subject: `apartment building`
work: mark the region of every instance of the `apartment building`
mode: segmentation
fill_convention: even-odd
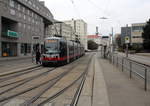
[[[49,26],[49,34],[46,36],[60,36],[66,38],[68,40],[75,40],[75,35],[74,37],[75,33],[73,29],[70,25],[63,23],[64,22],[55,21],[54,24]]]
[[[19,56],[27,55],[31,55],[31,52],[36,49],[38,48],[42,48],[43,41],[48,30],[48,26],[51,24],[52,24],[53,19],[53,15],[52,14],[48,9],[48,8],[44,6],[44,2],[42,2],[38,0],[0,0],[0,45],[0,57]]]
[[[134,23],[136,24],[132,24],[132,28],[131,37],[132,35],[131,40],[132,44],[143,44],[143,40],[142,36],[143,28],[146,24],[147,23]]]
[[[70,25],[73,29],[75,31],[75,35],[74,35],[77,40],[78,38],[81,43],[82,44],[84,45],[86,51],[87,47],[87,24],[84,20],[80,19],[75,20],[73,19],[71,20],[62,21],[65,22],[63,23]]]

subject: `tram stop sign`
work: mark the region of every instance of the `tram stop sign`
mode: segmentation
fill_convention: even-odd
[[[125,43],[127,43],[125,44],[130,43],[130,39],[127,35],[125,38]]]

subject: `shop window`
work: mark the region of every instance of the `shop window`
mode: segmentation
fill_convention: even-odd
[[[27,44],[27,53],[31,53],[31,44]]]

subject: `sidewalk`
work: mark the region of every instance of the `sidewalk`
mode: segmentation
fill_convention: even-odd
[[[144,87],[142,81],[135,79],[137,78],[129,79],[129,78],[128,74],[125,73],[120,71],[120,70],[111,64],[110,64],[108,60],[105,60],[98,56],[97,56],[96,60],[97,59],[99,64],[95,71],[95,76],[97,76],[97,79],[95,83],[98,85],[98,84],[102,82],[98,80],[104,80],[105,84],[102,85],[105,85],[106,83],[106,88],[105,86],[101,86],[101,87],[96,86],[97,89],[94,89],[100,91],[106,89],[107,93],[103,93],[106,95],[103,95],[96,94],[95,96],[98,97],[98,95],[99,95],[99,98],[95,98],[98,103],[102,97],[107,97],[108,95],[109,101],[110,106],[150,106],[150,88],[148,88],[148,91],[144,91]],[[106,106],[104,105],[92,105],[95,106]],[[100,73],[101,73],[102,71],[103,75],[97,74]],[[102,75],[104,79],[99,79],[102,78]],[[98,91],[93,91],[96,92]]]

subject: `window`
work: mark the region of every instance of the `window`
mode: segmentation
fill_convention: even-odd
[[[25,21],[26,17],[24,14],[24,19]]]
[[[18,4],[18,9],[20,12],[20,4]]]
[[[19,11],[18,15],[20,19],[21,17],[21,13]]]
[[[11,15],[15,15],[15,13],[16,13],[14,9],[10,9],[10,13]]]
[[[30,15],[30,10],[28,10],[28,15]]]
[[[28,18],[29,23],[31,20],[30,15]]]
[[[142,36],[133,36],[133,38],[142,38]]]
[[[32,2],[29,0],[28,2],[31,6],[32,4]]]
[[[27,44],[27,53],[31,53],[31,44]]]
[[[26,28],[26,24],[24,24],[24,30]]]
[[[19,27],[19,28],[23,25],[21,23],[18,23]]]
[[[28,28],[30,31],[31,26],[29,24]]]
[[[32,11],[32,17],[34,17],[34,13]]]
[[[10,5],[11,7],[15,7],[15,3],[14,0],[10,0]]]

